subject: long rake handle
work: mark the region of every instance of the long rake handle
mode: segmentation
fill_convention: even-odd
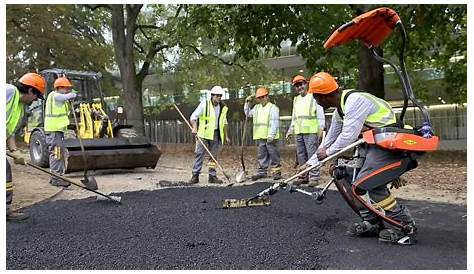
[[[278,183],[276,183],[270,187],[262,191],[253,198],[250,199],[253,199],[259,197],[260,197],[266,193],[271,189],[277,189],[285,186],[290,182],[294,180],[303,174],[310,171],[311,170],[316,167],[321,166],[327,162],[331,160],[345,152],[353,148],[366,142],[364,139],[359,139],[359,140],[344,148],[338,152],[330,156],[329,156],[322,160],[318,163],[314,165],[312,165],[300,172],[287,179],[282,182]]]
[[[87,173],[88,169],[87,158],[81,136],[80,137],[79,129],[79,125],[78,121],[73,104],[71,103],[73,102],[69,102],[73,115],[74,120],[76,128],[77,134],[77,138],[78,138],[81,149],[83,159],[84,163],[84,177],[87,181]]]
[[[212,154],[200,137],[197,134],[196,136],[199,141],[211,158],[217,165],[224,175],[229,182],[230,183],[231,183],[230,178],[225,172],[223,168]],[[189,128],[192,130],[192,126],[191,125],[180,110],[175,103],[173,106],[178,112]]]
[[[34,168],[38,170],[43,172],[60,179],[68,182],[83,189],[87,190],[104,197],[112,201],[120,203],[120,202],[117,201],[110,196],[102,193],[83,186],[73,181],[68,178],[58,175],[47,170],[43,168],[28,162],[26,162],[26,165]],[[11,153],[7,152],[7,155],[12,158],[15,159],[17,159]]]

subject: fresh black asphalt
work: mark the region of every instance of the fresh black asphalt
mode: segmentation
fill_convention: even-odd
[[[271,197],[272,206],[237,209],[220,209],[223,198],[247,198],[266,188],[267,184],[262,183],[242,187],[212,188],[173,188],[151,191],[120,193],[123,203],[119,205],[93,199],[42,202],[24,210],[31,216],[25,223],[8,223],[6,229],[6,269],[467,269],[467,236],[466,207],[422,201],[401,201],[410,208],[419,228],[419,244],[412,246],[399,246],[381,243],[375,238],[352,238],[345,235],[346,226],[359,219],[345,203],[337,192],[330,191],[322,205],[315,205],[308,196],[282,190]]]

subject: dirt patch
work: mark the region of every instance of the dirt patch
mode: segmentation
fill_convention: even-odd
[[[405,174],[403,177],[408,181],[408,185],[398,190],[393,190],[395,196],[407,199],[424,200],[464,205],[467,204],[467,161],[465,152],[456,153],[450,152],[437,152],[422,158],[418,168]],[[191,170],[194,162],[193,145],[161,145],[163,153],[156,169],[113,170],[91,171],[89,175],[95,176],[99,185],[99,191],[107,194],[112,193],[145,190],[153,190],[162,188],[159,183],[160,180],[171,181],[188,181],[191,176]],[[71,185],[70,190],[63,190],[48,184],[49,176],[43,174],[39,171],[24,166],[12,165],[14,183],[15,187],[13,209],[27,206],[42,200],[52,197],[56,200],[63,199],[80,199],[96,195],[95,194]],[[235,176],[241,169],[239,148],[226,146],[218,158],[222,166],[226,169],[226,173],[235,181]],[[295,155],[292,146],[281,150],[283,173],[285,179],[296,172],[293,168]],[[249,175],[253,175],[256,170],[256,147],[245,147],[245,161]],[[210,186],[207,182],[207,167],[204,166],[198,186]],[[82,173],[73,173],[66,176],[80,183]],[[326,183],[329,179],[326,168],[322,168],[322,183]],[[222,174],[218,169],[218,177],[225,179]],[[252,184],[251,180],[247,181],[240,185]],[[26,149],[23,154],[27,155]]]

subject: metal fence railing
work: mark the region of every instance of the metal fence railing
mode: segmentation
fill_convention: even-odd
[[[429,110],[432,124],[436,134],[442,140],[467,140],[467,107],[463,106],[443,106],[441,107],[430,107]],[[145,119],[145,134],[153,142],[165,144],[168,143],[193,143],[193,138],[188,126],[181,121],[171,120],[163,120]],[[234,145],[241,145],[242,139],[242,131],[243,121],[230,121],[228,126],[231,140]],[[407,109],[404,119],[405,123],[416,127],[422,125],[423,118],[418,109]],[[282,145],[285,134],[289,127],[290,123],[289,116],[280,120],[280,142]],[[248,119],[245,145],[254,145],[255,143],[252,139],[252,119]],[[332,114],[326,113],[326,124],[329,128]]]

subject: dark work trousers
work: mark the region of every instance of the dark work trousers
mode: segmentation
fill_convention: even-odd
[[[195,160],[192,172],[193,175],[199,175],[202,168],[205,155],[209,158],[208,165],[209,175],[216,176],[216,164],[208,154],[205,149],[196,137],[195,154]],[[201,139],[216,159],[217,161],[218,154],[220,150],[221,144],[220,136],[219,130],[214,130],[214,140],[209,140],[202,138]]]

